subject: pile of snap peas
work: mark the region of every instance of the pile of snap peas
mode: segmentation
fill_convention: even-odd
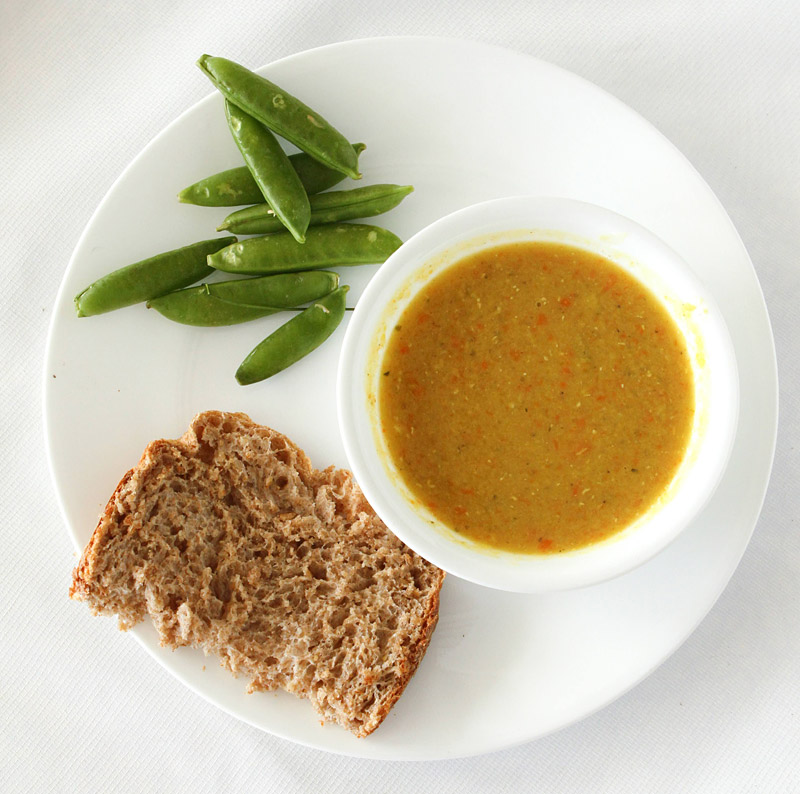
[[[97,315],[141,302],[175,322],[198,326],[220,326],[242,323],[287,310],[299,312],[259,343],[244,359],[234,375],[240,384],[252,384],[278,373],[318,347],[333,333],[345,315],[348,286],[339,284],[339,275],[326,267],[383,263],[403,242],[390,231],[374,225],[349,222],[378,215],[395,207],[414,189],[410,186],[382,184],[346,190],[329,191],[347,177],[359,179],[358,159],[365,146],[361,143],[352,144],[319,114],[271,82],[231,60],[203,55],[197,63],[224,96],[227,125],[246,165],[208,176],[179,192],[180,202],[213,207],[253,205],[231,212],[216,229],[238,235],[255,235],[242,240],[232,236],[200,241],[120,268],[95,281],[74,298],[78,317]],[[194,285],[216,272],[232,274],[238,278]],[[301,151],[287,156],[277,135],[295,145]]]

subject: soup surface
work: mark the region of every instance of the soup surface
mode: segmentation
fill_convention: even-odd
[[[390,335],[382,363],[379,394],[380,420],[391,458],[411,493],[444,524],[477,542],[510,551],[545,554],[573,550],[614,535],[647,510],[672,481],[687,446],[694,415],[693,375],[685,343],[673,320],[651,292],[615,264],[583,249],[554,243],[530,242],[500,245],[469,256],[443,271],[414,297]]]

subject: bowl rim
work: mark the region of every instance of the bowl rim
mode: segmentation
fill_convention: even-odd
[[[349,465],[367,500],[393,533],[417,553],[451,574],[491,588],[520,592],[549,592],[597,584],[638,567],[670,544],[698,516],[718,485],[732,451],[738,417],[738,375],[733,345],[723,318],[711,295],[684,260],[657,236],[629,218],[589,202],[551,196],[512,196],[474,204],[442,217],[416,233],[383,264],[364,290],[345,332],[337,376],[337,409],[341,435]],[[638,531],[645,522],[635,522],[635,529],[618,533],[609,540],[564,554],[537,555],[509,553],[476,544],[424,516],[401,496],[404,485],[389,473],[387,454],[378,452],[372,417],[377,407],[369,405],[368,366],[380,348],[374,339],[392,304],[403,309],[413,294],[430,278],[471,251],[520,237],[528,239],[552,239],[578,245],[608,256],[622,266],[640,267],[636,254],[641,248],[651,260],[668,268],[668,274],[644,265],[654,278],[661,277],[666,289],[695,295],[701,302],[702,341],[714,352],[708,370],[718,402],[701,439],[702,465],[689,468],[690,476],[667,504],[647,515],[647,533]]]

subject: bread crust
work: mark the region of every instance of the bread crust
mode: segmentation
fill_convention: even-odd
[[[398,679],[396,686],[390,696],[376,712],[374,717],[362,732],[355,734],[361,737],[368,735],[376,729],[387,716],[391,709],[401,696],[417,669],[426,651],[435,628],[438,622],[441,584],[444,578],[444,573],[442,573],[441,581],[435,593],[432,597],[423,620],[422,630],[419,639],[403,666],[403,673]]]
[[[69,597],[87,602],[94,614],[116,614],[124,631],[150,615],[164,646],[190,645],[218,655],[223,666],[251,677],[250,691],[282,688],[308,699],[325,719],[337,722],[361,738],[370,734],[382,723],[420,665],[438,620],[439,599],[444,573],[403,545],[377,517],[348,471],[331,468],[316,471],[305,453],[284,435],[255,423],[246,414],[209,411],[197,415],[182,438],[150,442],[137,465],[124,474],[107,504],[73,574]]]

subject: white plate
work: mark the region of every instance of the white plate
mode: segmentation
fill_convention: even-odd
[[[333,725],[322,727],[310,705],[284,693],[246,695],[245,685],[193,650],[162,650],[150,625],[133,630],[146,649],[191,688],[232,714],[274,734],[328,751],[381,759],[436,759],[481,753],[532,740],[588,715],[628,690],[678,648],[711,607],[732,575],[752,533],[765,493],[774,450],[777,414],[776,360],[768,316],[751,262],[723,207],[685,158],[647,122],[603,91],[566,71],[523,55],[467,41],[403,38],[353,41],[306,52],[270,65],[263,72],[327,116],[351,139],[369,143],[361,161],[365,182],[412,183],[417,190],[399,207],[378,221],[405,238],[443,214],[478,201],[513,194],[561,195],[599,204],[632,218],[659,235],[685,258],[714,295],[731,330],[742,378],[740,424],[729,468],[711,503],[680,539],[638,571],[589,589],[545,596],[524,596],[493,591],[449,577],[443,590],[440,621],[422,666],[382,728],[362,741]],[[202,176],[240,163],[226,127],[221,97],[213,94],[186,112],[147,146],[109,191],[81,238],[63,281],[52,321],[44,375],[45,428],[52,474],[65,517],[77,547],[83,548],[117,482],[152,438],[180,436],[195,412],[206,409],[241,410],[289,435],[320,466],[347,465],[336,422],[333,386],[343,327],[317,353],[265,383],[239,388],[232,377],[241,358],[279,321],[274,318],[220,330],[176,326],[140,305],[99,317],[77,320],[71,298],[94,279],[115,267],[208,236],[227,211],[178,204],[176,191]],[[374,269],[362,267],[344,271],[355,300]]]

